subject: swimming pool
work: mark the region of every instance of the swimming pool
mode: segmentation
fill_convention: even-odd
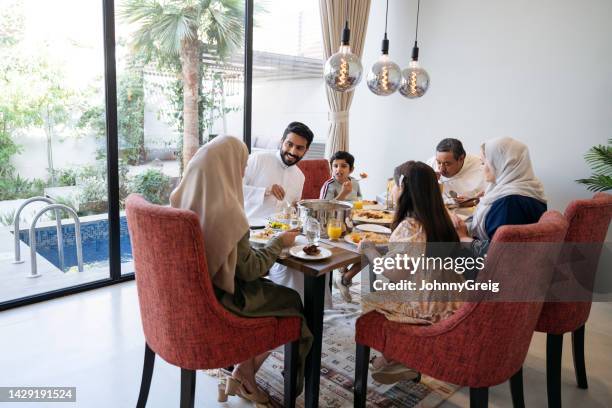
[[[38,255],[42,256],[58,268],[66,272],[77,265],[77,258],[75,232],[75,227],[73,223],[62,226],[64,254],[64,264],[62,269],[60,262],[57,243],[57,231],[55,225],[36,228],[36,248]],[[109,256],[109,228],[107,219],[87,221],[81,221],[81,229],[83,256],[84,265],[102,264],[108,262]],[[121,263],[132,261],[131,245],[127,225],[126,216],[121,216],[120,221],[120,249]],[[29,246],[29,230],[21,230],[19,234],[22,241]],[[29,257],[29,249],[26,253],[22,253],[22,257]]]

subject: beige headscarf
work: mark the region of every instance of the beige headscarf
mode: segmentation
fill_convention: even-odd
[[[485,158],[494,172],[495,182],[489,184],[475,212],[471,226],[472,232],[481,239],[489,239],[485,226],[485,219],[493,203],[500,198],[511,195],[518,195],[534,198],[546,204],[543,184],[536,177],[533,170],[527,145],[509,137],[504,137],[489,141],[483,144]]]
[[[204,238],[208,269],[214,285],[228,293],[234,293],[234,280],[237,255],[237,242],[247,233],[249,226],[243,207],[242,175],[248,159],[248,151],[246,145],[235,137],[225,136],[216,138],[199,149],[188,164],[180,183],[170,196],[170,203],[172,207],[192,210],[199,215]]]

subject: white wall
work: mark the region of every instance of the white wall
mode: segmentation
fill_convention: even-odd
[[[322,77],[312,79],[278,80],[255,80],[253,86],[252,136],[253,140],[257,137],[272,138],[276,145],[280,139],[285,128],[291,121],[299,121],[304,123],[314,132],[316,140],[325,140],[327,133],[327,107],[324,84]]]
[[[46,137],[42,129],[31,129],[23,133],[14,141],[22,147],[22,152],[11,157],[11,162],[15,167],[17,172],[21,177],[30,179],[35,178],[46,180],[49,176],[47,168],[47,162]],[[104,142],[96,140],[95,136],[89,135],[90,136],[72,137],[64,137],[58,136],[54,137],[52,142],[53,154],[53,163],[55,169],[78,167],[95,163],[96,150],[99,144]]]
[[[468,151],[478,152],[480,143],[495,137],[511,136],[524,142],[529,146],[536,173],[544,183],[549,200],[549,208],[563,209],[570,199],[592,195],[572,180],[590,175],[582,156],[592,145],[605,143],[612,135],[612,0],[591,0],[580,2],[565,0],[513,1],[491,0],[422,0],[419,39],[421,65],[430,73],[431,85],[427,94],[419,100],[407,100],[397,93],[388,97],[374,96],[363,81],[357,88],[350,115],[350,148],[357,158],[357,164],[371,175],[371,179],[361,184],[369,197],[383,189],[383,181],[398,163],[411,159],[424,159],[433,156],[436,143],[444,137],[456,137],[463,141]],[[390,55],[402,68],[408,65],[414,37],[416,0],[390,0],[389,37],[391,41]],[[363,59],[365,70],[378,58],[384,27],[384,0],[373,0]]]

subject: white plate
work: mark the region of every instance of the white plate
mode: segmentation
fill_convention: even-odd
[[[350,234],[346,234],[344,237],[344,239],[347,243],[357,246],[358,244],[352,241],[350,237]]]
[[[355,246],[358,246],[359,244],[354,242],[350,237],[350,234],[348,234],[344,236],[344,240],[348,243]],[[387,243],[380,243],[374,244],[378,247],[385,247],[389,245],[388,241]]]
[[[368,210],[384,210],[386,207],[384,205],[380,204],[364,204],[363,207],[363,209]]]
[[[305,260],[321,260],[326,259],[332,256],[332,252],[325,248],[319,247],[320,253],[316,255],[309,255],[303,252],[304,245],[298,245],[290,248],[289,253],[293,256]]]
[[[273,236],[269,238],[258,238],[254,236],[262,232],[263,230],[259,229],[261,230],[252,230],[250,236],[249,241],[254,244],[264,245],[267,244],[270,239],[276,235],[276,234]]]
[[[388,228],[382,225],[374,224],[361,224],[356,226],[356,229],[367,232],[372,232],[382,234],[390,234],[392,233],[391,229]]]

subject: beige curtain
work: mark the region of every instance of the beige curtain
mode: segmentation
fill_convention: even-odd
[[[366,34],[371,0],[319,0],[325,56],[326,60],[339,49],[344,25],[347,19],[346,12],[348,1],[348,17],[350,33],[350,44],[352,52],[362,58],[363,46]],[[326,148],[326,157],[328,158],[335,152],[339,150],[349,150],[349,136],[348,127],[349,111],[354,91],[340,93],[326,86],[326,90],[329,109],[329,127]]]

